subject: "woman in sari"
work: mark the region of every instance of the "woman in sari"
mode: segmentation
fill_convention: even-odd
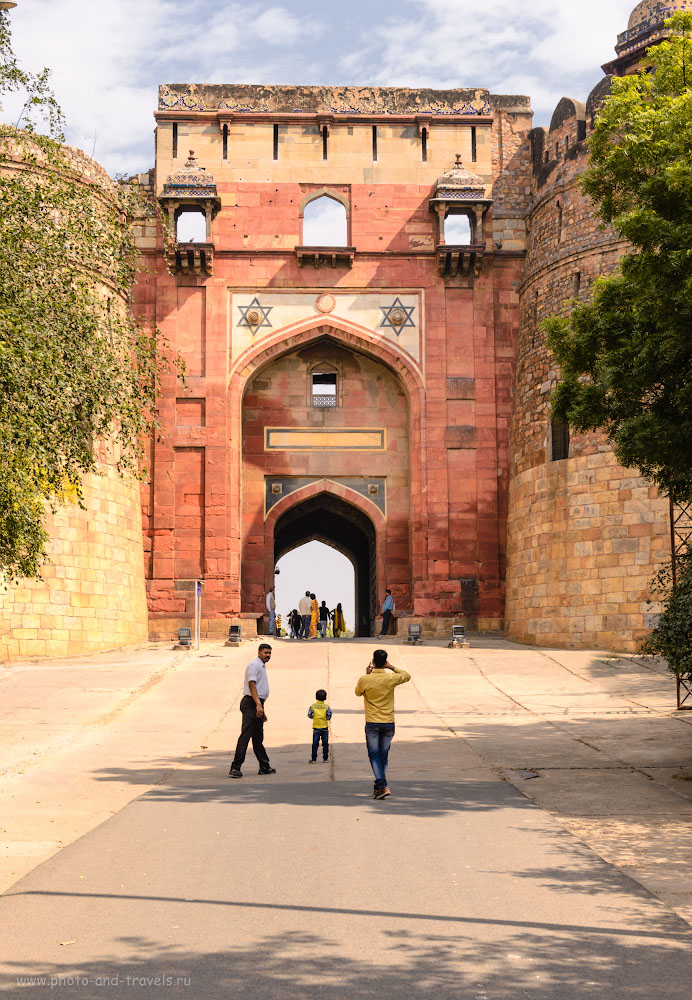
[[[310,593],[311,605],[311,615],[308,639],[317,638],[317,624],[319,617],[319,607],[314,593]]]
[[[342,631],[345,631],[346,627],[341,603],[338,603],[336,608],[333,613],[333,631],[334,637],[339,638]]]

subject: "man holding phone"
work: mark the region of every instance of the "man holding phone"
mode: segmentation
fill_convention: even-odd
[[[386,776],[389,752],[395,730],[394,717],[394,687],[410,681],[410,675],[405,671],[395,667],[388,662],[388,653],[384,650],[379,649],[374,651],[372,660],[366,670],[366,674],[360,677],[355,688],[355,695],[364,697],[366,743],[370,762],[375,779],[374,783],[373,798],[384,799],[390,795]]]

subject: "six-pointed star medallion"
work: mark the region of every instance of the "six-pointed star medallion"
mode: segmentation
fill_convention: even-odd
[[[408,307],[402,303],[401,299],[398,296],[391,305],[386,307],[380,307],[383,314],[382,322],[380,324],[380,328],[387,328],[392,329],[398,337],[402,330],[407,327],[415,328],[415,324],[412,317],[415,310],[415,306]]]
[[[239,309],[242,315],[240,320],[237,325],[241,327],[249,328],[254,336],[260,328],[272,328],[272,324],[269,319],[269,314],[274,307],[273,306],[263,307],[256,296],[249,305],[245,306],[239,305]]]

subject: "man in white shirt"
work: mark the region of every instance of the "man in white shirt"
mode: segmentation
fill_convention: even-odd
[[[242,714],[242,728],[229,774],[232,778],[242,778],[241,767],[245,759],[248,743],[252,740],[253,750],[259,764],[258,774],[272,774],[277,772],[271,766],[263,742],[263,728],[266,717],[264,709],[264,703],[269,694],[269,685],[266,670],[266,664],[271,657],[272,649],[270,645],[263,643],[258,647],[258,656],[246,666],[243,694],[240,704],[240,710]]]
[[[311,602],[310,591],[306,591],[305,596],[300,599],[298,609],[302,619],[302,628],[300,637],[306,639],[308,638],[309,634],[311,614]]]
[[[268,613],[268,635],[275,635],[276,613],[275,587],[272,586],[266,596],[266,605]]]

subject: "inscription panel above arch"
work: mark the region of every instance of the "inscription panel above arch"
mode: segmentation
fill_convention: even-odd
[[[310,319],[323,316],[338,326],[340,319],[367,329],[377,336],[392,343],[422,366],[423,354],[423,294],[417,291],[359,291],[341,292],[337,290],[304,292],[244,291],[229,289],[229,312],[231,364],[249,348],[261,341],[284,331],[289,334],[293,328]]]

